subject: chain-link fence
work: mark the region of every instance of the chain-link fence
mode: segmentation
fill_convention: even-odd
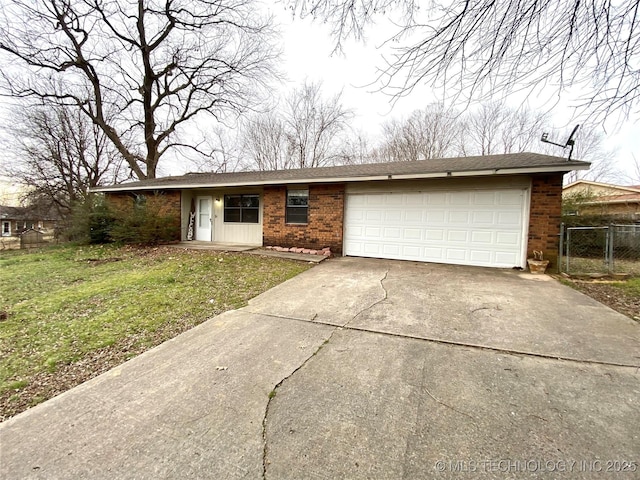
[[[569,274],[586,274],[601,273],[605,274],[618,273],[623,273],[640,276],[640,225],[613,225],[598,227],[572,227],[564,228],[563,224],[561,236],[561,243],[559,264],[560,270]]]

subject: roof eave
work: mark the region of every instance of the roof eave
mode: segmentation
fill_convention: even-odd
[[[429,173],[395,174],[368,176],[356,176],[313,178],[287,179],[278,179],[262,181],[231,182],[221,183],[181,183],[162,185],[148,185],[133,186],[125,184],[103,187],[94,187],[90,191],[96,193],[121,192],[147,190],[172,190],[213,188],[252,187],[260,186],[294,184],[343,183],[394,180],[425,179],[456,177],[468,177],[540,173],[564,173],[574,170],[585,170],[589,168],[589,163],[538,167],[508,168],[477,170],[433,172]]]

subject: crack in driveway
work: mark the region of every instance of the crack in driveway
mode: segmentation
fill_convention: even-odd
[[[266,480],[266,472],[268,463],[267,456],[268,452],[267,437],[267,420],[272,400],[276,397],[278,388],[286,381],[289,379],[304,367],[324,346],[328,344],[331,339],[336,332],[336,331],[341,330],[341,326],[336,326],[324,342],[320,345],[297,367],[289,374],[283,378],[277,383],[269,394],[268,399],[263,418],[262,425],[263,448],[262,463],[263,467],[262,478]]]
[[[276,397],[278,388],[286,381],[291,378],[299,371],[306,366],[309,361],[318,354],[323,347],[329,343],[336,332],[346,327],[351,322],[361,314],[366,311],[385,301],[388,297],[388,292],[384,286],[384,282],[387,278],[389,270],[386,270],[383,276],[379,281],[380,286],[384,292],[384,296],[370,305],[364,308],[357,313],[349,320],[342,325],[332,324],[316,321],[318,314],[316,313],[309,320],[273,315],[265,315],[281,318],[287,318],[291,320],[303,321],[327,325],[331,325],[335,327],[331,333],[323,343],[314,351],[296,368],[291,373],[280,380],[269,394],[262,424],[263,448],[263,454],[262,458],[263,470],[262,478],[266,479],[268,462],[267,421],[272,400]]]
[[[367,307],[364,308],[357,313],[349,320],[345,322],[342,326],[346,327],[364,312],[369,310],[380,304],[388,299],[388,292],[384,285],[385,280],[386,280],[389,273],[389,269],[387,269],[384,274],[384,275],[379,281],[380,286],[384,293],[384,296]]]

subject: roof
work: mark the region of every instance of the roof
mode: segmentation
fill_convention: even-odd
[[[203,188],[242,186],[319,183],[353,182],[379,180],[434,178],[445,177],[501,175],[528,173],[568,172],[574,170],[584,170],[589,168],[590,163],[579,161],[568,161],[566,158],[532,153],[516,153],[510,154],[446,158],[404,162],[379,163],[269,171],[253,171],[229,173],[192,173],[181,176],[166,177],[102,187],[92,188],[93,192],[105,192],[168,189]]]
[[[583,180],[579,180],[563,187],[563,191],[572,190],[593,192],[593,197],[584,203],[591,204],[634,203],[640,203],[640,186],[624,186],[606,183]],[[591,190],[594,189],[595,193]]]
[[[24,208],[10,206],[0,205],[0,219],[21,219],[24,215]]]
[[[578,180],[563,187],[564,190],[573,189],[571,188],[583,186],[587,187],[591,186],[596,187],[601,187],[607,189],[611,189],[620,191],[622,193],[640,193],[640,186],[626,186],[607,183],[591,181],[587,180]]]
[[[17,207],[4,205],[0,205],[0,219],[5,220],[54,220],[58,217],[53,211],[43,212],[33,207]]]

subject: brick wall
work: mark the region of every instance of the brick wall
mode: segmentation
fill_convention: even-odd
[[[285,215],[286,211],[286,186],[265,187],[263,197],[263,244],[287,247],[299,247],[317,249],[328,247],[336,254],[342,254],[344,207],[345,187],[341,184],[329,184],[325,185],[309,185],[309,196],[308,224],[287,224]]]
[[[528,258],[533,257],[533,251],[538,250],[544,252],[544,258],[550,261],[550,266],[555,266],[557,261],[561,215],[562,189],[563,177],[561,173],[554,174],[536,175],[532,177],[531,204],[527,253]]]

